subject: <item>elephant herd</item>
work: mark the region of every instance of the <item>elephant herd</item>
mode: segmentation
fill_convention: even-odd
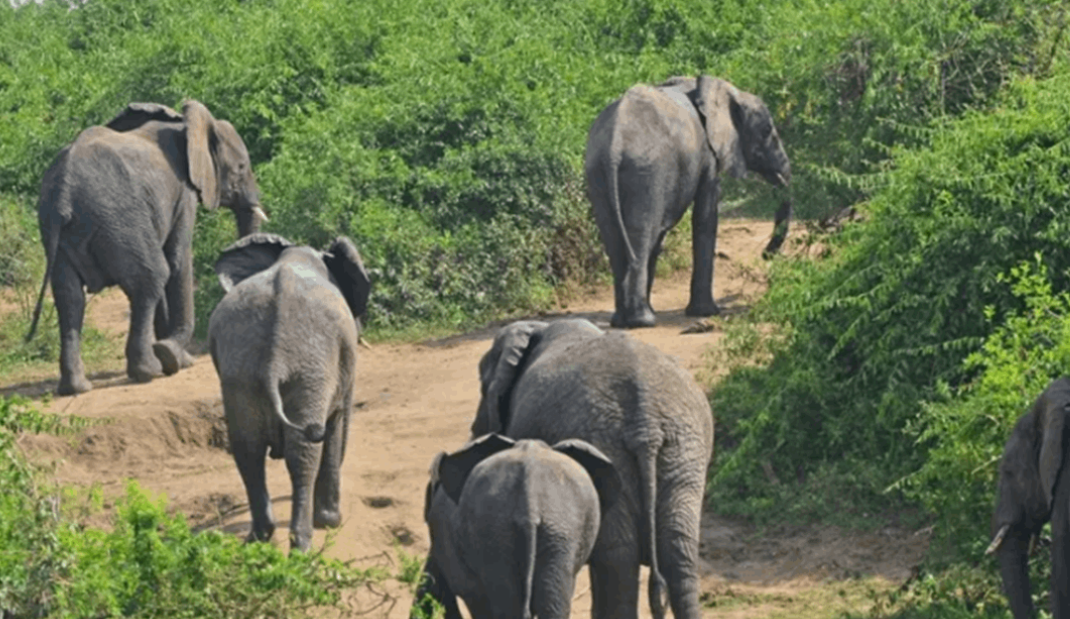
[[[354,243],[341,236],[324,250],[295,245],[278,235],[258,232],[266,217],[246,146],[230,122],[214,118],[203,104],[187,100],[180,113],[161,104],[132,103],[106,125],[89,127],[61,151],[43,177],[38,215],[48,265],[27,339],[35,332],[46,288],[51,283],[60,329],[60,395],[91,390],[79,352],[86,293],[118,284],[131,302],[126,375],[139,383],[175,373],[194,362],[186,349],[194,330],[192,236],[197,204],[229,207],[236,218],[239,240],[221,253],[214,267],[226,294],[211,314],[208,345],[220,383],[231,450],[247,492],[252,519],[249,541],[269,541],[275,530],[265,476],[265,457],[284,458],[292,483],[291,549],[308,550],[314,527],[340,526],[340,467],[345,455],[356,376],[357,344],[372,285]],[[465,446],[433,458],[423,511],[432,543],[412,613],[429,610],[432,599],[459,619],[458,596],[474,617],[568,617],[576,575],[585,564],[590,568],[593,618],[638,616],[640,564],[650,566],[648,603],[654,616],[663,618],[667,604],[677,619],[700,618],[698,567],[701,505],[713,446],[713,415],[704,392],[672,358],[620,331],[604,331],[584,319],[551,322],[521,321],[502,327],[478,366],[482,395]],[[693,269],[687,315],[708,316],[719,312],[712,293],[721,178],[754,172],[786,192],[791,178],[790,164],[768,109],[761,99],[719,79],[674,77],[657,86],[635,85],[601,112],[590,127],[584,164],[589,201],[614,275],[613,328],[654,326],[650,297],[655,267],[665,236],[693,203]],[[1070,407],[1070,378],[1056,382],[1017,425],[1003,455],[991,552],[999,551],[1004,581],[1016,619],[1032,614],[1026,558],[1029,540],[1049,518],[1054,523],[1053,602],[1056,617],[1070,617],[1070,476],[1059,475],[1068,456],[1065,421]],[[784,197],[765,256],[775,253],[784,241],[793,205]]]

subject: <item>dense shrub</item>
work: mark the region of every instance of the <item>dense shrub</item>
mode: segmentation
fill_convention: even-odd
[[[1021,303],[1000,278],[1021,261],[1038,256],[1050,273],[1053,288],[1060,290],[1070,284],[1070,200],[1067,193],[1070,164],[1070,75],[1037,82],[1027,80],[1008,92],[1000,109],[992,114],[969,113],[960,121],[943,123],[931,137],[931,148],[900,151],[882,189],[864,208],[867,219],[829,240],[831,256],[821,261],[784,261],[771,273],[772,286],[752,318],[777,326],[779,338],[764,341],[769,361],[734,369],[714,390],[714,410],[718,412],[720,449],[714,495],[724,504],[768,505],[785,489],[771,489],[762,465],[793,482],[817,470],[832,468],[854,480],[854,492],[881,506],[896,495],[880,495],[887,485],[923,464],[932,438],[928,433],[918,441],[904,432],[921,411],[921,402],[938,397],[938,385],[959,386],[979,371],[961,363]]]
[[[306,616],[307,609],[341,604],[345,589],[387,576],[379,570],[360,570],[317,553],[286,555],[271,544],[246,544],[231,534],[214,531],[194,534],[181,514],[169,515],[164,499],[152,499],[132,481],[128,486],[125,499],[119,502],[111,531],[83,527],[73,520],[59,490],[42,480],[41,472],[23,458],[14,441],[22,432],[70,434],[87,425],[87,420],[38,413],[25,400],[0,397],[0,511],[0,615],[15,617],[263,617]]]
[[[678,0],[500,1],[312,3],[284,0],[240,2],[96,0],[72,11],[66,2],[52,0],[0,12],[0,189],[32,208],[41,174],[58,149],[87,125],[105,121],[131,99],[176,104],[189,95],[236,125],[250,148],[273,220],[266,228],[315,245],[341,232],[356,237],[377,280],[370,317],[373,327],[403,328],[415,324],[458,325],[546,304],[552,289],[568,279],[583,281],[606,269],[583,195],[580,166],[587,128],[598,110],[632,84],[705,70],[763,96],[771,105],[794,162],[796,201],[801,216],[822,214],[852,202],[873,182],[847,175],[873,171],[894,141],[925,134],[917,127],[942,115],[985,103],[1014,70],[1045,71],[1051,49],[1053,0],[977,4],[971,0],[901,2],[685,2]],[[202,214],[196,238],[199,325],[219,298],[210,262],[234,234],[229,218]],[[733,184],[725,202],[746,203],[751,213],[770,214],[776,204],[762,183]]]

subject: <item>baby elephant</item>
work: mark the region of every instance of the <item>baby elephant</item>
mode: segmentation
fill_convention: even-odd
[[[344,237],[337,239],[326,252],[295,245],[276,235],[257,233],[246,237],[224,250],[214,267],[227,293],[210,317],[209,340],[211,356],[220,380],[225,415],[232,452],[247,492],[253,522],[249,540],[270,540],[275,529],[265,479],[265,456],[269,449],[272,458],[285,458],[292,484],[291,549],[308,550],[314,525],[332,527],[340,525],[340,467],[344,458],[354,388],[360,318],[364,314],[371,286],[356,248]]]
[[[455,596],[463,598],[473,618],[568,619],[577,573],[586,562],[599,532],[601,517],[617,498],[621,483],[613,463],[597,449],[583,440],[565,440],[551,447],[539,440],[514,440],[491,433],[473,441],[457,453],[436,456],[427,490],[425,513],[431,536],[431,550],[425,569],[425,580],[416,594],[415,605],[427,612],[425,593],[445,605],[447,619],[461,618]]]

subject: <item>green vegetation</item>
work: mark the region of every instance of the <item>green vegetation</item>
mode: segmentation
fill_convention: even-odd
[[[1070,103],[1070,78],[1063,11],[1033,53],[1022,47],[1012,57],[1048,58],[976,101],[957,117],[935,117],[917,132],[918,143],[892,148],[890,159],[858,181],[867,198],[858,205],[865,219],[822,241],[827,249],[821,259],[779,260],[772,270],[770,290],[746,319],[733,322],[722,359],[733,368],[713,389],[713,405],[718,417],[718,462],[711,477],[711,506],[767,522],[784,517],[857,525],[885,521],[890,513],[919,506],[934,525],[934,542],[924,574],[905,591],[882,600],[868,617],[1004,616],[1006,612],[992,560],[981,560],[988,538],[997,463],[1010,428],[1050,380],[1067,372],[1070,300],[1063,291],[1070,285]],[[1034,558],[1037,604],[1044,607],[1047,558]]]
[[[841,0],[700,1],[682,0],[495,1],[93,0],[75,11],[59,0],[0,11],[0,278],[20,311],[0,319],[0,368],[56,360],[55,317],[48,311],[33,346],[19,343],[43,266],[33,210],[41,174],[59,149],[89,124],[104,122],[130,101],[179,102],[192,96],[235,125],[249,146],[271,218],[265,229],[321,247],[339,233],[354,237],[376,282],[369,315],[372,337],[451,329],[547,306],[566,287],[605,278],[605,264],[585,200],[580,166],[588,124],[599,110],[635,82],[706,71],[762,96],[771,108],[792,160],[797,213],[813,219],[854,204],[866,219],[822,240],[827,252],[820,259],[779,259],[770,270],[771,290],[748,317],[732,318],[721,362],[731,370],[713,389],[719,436],[709,493],[716,510],[770,522],[776,517],[864,525],[883,521],[891,510],[934,521],[937,543],[927,572],[906,591],[877,601],[871,616],[926,617],[1005,613],[988,563],[974,565],[986,540],[995,462],[1010,426],[1048,380],[1066,369],[1070,278],[1070,42],[1067,5],[1059,0]],[[37,576],[72,568],[64,530],[35,490],[23,498],[44,532],[24,582],[1,586],[39,604],[66,603]],[[196,233],[197,313],[201,330],[221,293],[210,265],[235,232],[227,212],[200,212]],[[220,538],[191,536],[156,505],[132,492],[115,533],[139,538],[136,522],[149,522],[179,548],[219,548],[221,566],[250,550]],[[726,203],[763,217],[777,206],[765,184],[729,182]],[[133,583],[124,592],[93,586],[95,608],[148,613]],[[140,580],[184,564],[179,554],[140,555],[133,545]],[[86,356],[108,357],[118,349],[89,332]],[[73,545],[86,550],[121,543],[100,534]],[[299,605],[324,599],[293,598],[281,603]],[[282,559],[248,556],[266,566]],[[297,569],[330,569],[314,562]]]
[[[13,442],[22,432],[71,434],[88,424],[85,420],[38,413],[25,400],[0,398],[0,509],[0,613],[7,617],[293,617],[313,607],[345,607],[342,595],[348,589],[389,576],[380,569],[361,570],[318,553],[287,555],[270,544],[246,544],[231,534],[213,531],[194,534],[181,514],[169,515],[164,499],[153,500],[133,482],[128,485],[125,499],[119,502],[110,531],[81,527],[71,513],[76,506],[62,499],[64,493],[41,479],[41,472],[24,459]]]

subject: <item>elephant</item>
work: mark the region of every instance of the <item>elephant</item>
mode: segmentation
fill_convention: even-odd
[[[428,612],[425,594],[442,601],[448,619],[460,619],[455,596],[461,596],[474,619],[532,617],[569,619],[576,575],[586,562],[597,537],[602,514],[612,506],[620,492],[620,479],[612,462],[596,448],[581,440],[564,440],[551,447],[540,440],[514,440],[493,433],[474,440],[457,453],[436,455],[425,497],[425,518],[431,534],[431,549],[425,573],[435,575],[424,580],[416,595],[415,606]]]
[[[593,618],[637,617],[640,563],[650,566],[649,603],[654,616],[663,617],[666,592],[676,619],[700,618],[698,565],[701,510],[708,466],[713,453],[714,419],[707,397],[688,372],[667,355],[619,330],[606,332],[584,319],[565,319],[552,322],[518,321],[501,328],[479,363],[481,399],[470,430],[473,437],[495,432],[516,439],[539,439],[551,445],[570,438],[588,442],[612,460],[621,479],[620,498],[605,512],[590,561]]]
[[[752,170],[786,192],[791,180],[790,163],[766,105],[758,96],[739,90],[727,81],[700,74],[697,78],[673,77],[659,86],[635,85],[598,115],[589,130],[584,163],[588,197],[611,266],[614,282],[615,310],[610,325],[620,328],[650,327],[657,321],[649,300],[657,261],[666,234],[683,216],[691,202],[695,202],[692,217],[693,268],[689,302],[684,313],[690,316],[710,316],[720,313],[712,292],[721,175],[740,177]],[[786,237],[792,211],[791,197],[785,197],[776,215],[774,236],[762,254],[767,258],[776,253]]]
[[[1070,473],[1070,451],[1065,450],[1070,416],[1070,377],[1061,377],[1052,382],[1038,398],[1029,412],[1019,418],[1005,446],[1000,464],[996,504],[992,521],[993,539],[985,554],[998,553],[1003,585],[1015,619],[1026,619],[1034,616],[1028,565],[1030,539],[1038,535],[1044,524],[1050,520],[1053,537],[1051,579],[1051,596],[1052,616],[1056,619],[1070,619]]]
[[[340,525],[340,467],[344,458],[353,399],[360,321],[366,310],[371,284],[356,247],[346,237],[338,237],[325,252],[294,244],[274,234],[256,233],[243,238],[223,251],[214,266],[226,294],[211,314],[209,325],[209,350],[220,381],[225,418],[231,450],[248,496],[253,525],[247,541],[269,541],[275,528],[265,478],[265,453],[274,458],[285,458],[292,485],[291,548],[304,551],[310,547],[313,527],[336,527]]]
[[[192,238],[198,201],[211,210],[223,204],[234,212],[240,237],[256,232],[267,217],[260,204],[259,191],[245,144],[229,121],[215,119],[202,103],[185,100],[182,113],[155,103],[131,103],[106,125],[89,127],[61,151],[43,177],[38,209],[39,228],[48,263],[26,341],[34,337],[46,287],[51,280],[61,337],[60,372],[57,394],[68,395],[89,391],[93,386],[86,376],[80,352],[80,337],[85,307],[85,290],[94,293],[114,284],[120,286],[130,301],[130,327],[125,351],[128,377],[142,383],[189,366],[194,362],[186,350],[194,328]]]

